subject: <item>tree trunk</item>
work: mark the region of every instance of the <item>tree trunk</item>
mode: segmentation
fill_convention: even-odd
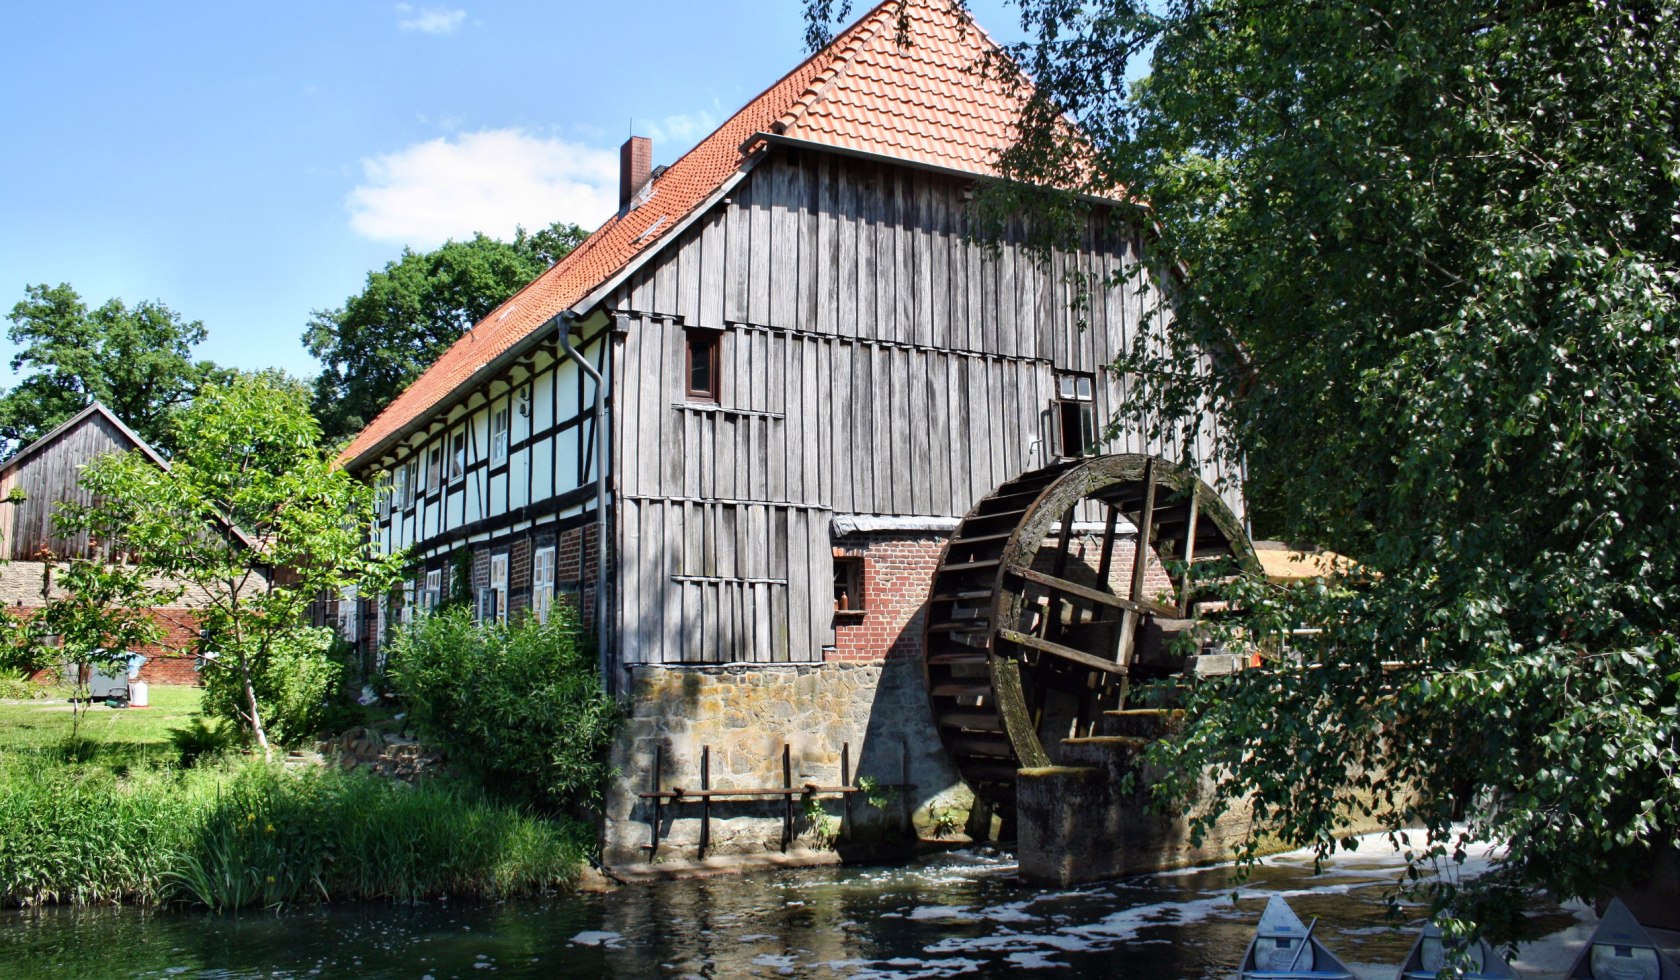
[[[263,751],[265,761],[272,761],[272,752],[263,727],[247,658],[242,654],[239,659],[240,675],[247,704],[248,716],[256,741]]]

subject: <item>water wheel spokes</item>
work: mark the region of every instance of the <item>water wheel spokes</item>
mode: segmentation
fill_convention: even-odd
[[[1193,590],[1192,568],[1201,561],[1226,560],[1251,570],[1258,566],[1235,515],[1189,470],[1152,456],[1129,454],[1062,462],[1018,476],[981,500],[952,533],[934,576],[926,616],[927,690],[944,745],[966,781],[997,808],[1009,808],[1017,768],[1052,765],[1062,738],[1089,732],[1104,711],[1120,706],[1132,677],[1164,677],[1183,667],[1170,641],[1193,625],[1203,604]]]

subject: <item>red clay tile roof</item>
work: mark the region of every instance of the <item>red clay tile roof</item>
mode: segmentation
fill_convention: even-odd
[[[997,46],[947,0],[885,0],[824,48],[758,96],[654,180],[651,197],[635,209],[611,218],[579,247],[500,306],[440,356],[438,360],[361,431],[339,458],[349,466],[425,417],[483,367],[531,335],[561,311],[575,305],[660,242],[748,160],[741,147],[752,135],[763,132],[990,177],[997,152],[1009,143],[1019,102],[1001,81],[977,70],[981,57]],[[908,43],[900,44],[901,10]]]

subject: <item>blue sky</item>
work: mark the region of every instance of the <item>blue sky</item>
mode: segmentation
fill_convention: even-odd
[[[302,1],[290,4],[200,3],[26,3],[10,9],[6,58],[0,59],[0,113],[7,143],[0,155],[0,310],[9,312],[28,284],[70,282],[87,301],[157,299],[209,329],[199,355],[243,369],[276,366],[309,377],[318,369],[298,340],[312,310],[338,306],[406,245],[422,250],[478,230],[499,237],[564,219],[595,228],[616,204],[616,150],[632,129],[655,140],[655,163],[669,162],[805,56],[800,0],[720,0],[661,4],[630,2],[383,3]],[[995,0],[973,0],[977,20],[1001,41],[1019,38],[1017,12]]]

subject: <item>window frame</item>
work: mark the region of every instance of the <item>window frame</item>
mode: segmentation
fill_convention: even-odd
[[[416,456],[406,461],[403,468],[404,478],[403,493],[398,507],[405,510],[413,506],[420,480],[420,458]]]
[[[468,441],[468,435],[465,428],[460,428],[451,434],[449,441],[448,461],[449,465],[448,483],[453,484],[464,481],[467,467]]]
[[[511,407],[506,404],[490,413],[490,466],[497,466],[507,462],[510,454],[511,442]]]
[[[721,352],[723,340],[723,331],[688,326],[685,330],[685,361],[684,388],[686,401],[720,403],[722,391]],[[710,389],[698,389],[693,386],[696,348],[701,345],[705,347],[710,385]]]
[[[867,599],[865,557],[861,555],[833,555],[832,559],[834,586],[833,611],[837,617],[862,616],[868,609]],[[840,600],[843,586],[847,587],[847,606],[843,609]]]
[[[1053,455],[1060,459],[1084,458],[1097,453],[1096,413],[1095,397],[1096,381],[1095,375],[1083,372],[1059,371],[1054,373],[1055,391],[1051,401],[1051,444]],[[1079,430],[1082,445],[1072,452],[1066,444],[1070,413],[1073,418],[1073,426]],[[1081,382],[1088,386],[1085,392],[1080,393]],[[1071,394],[1064,386],[1064,382],[1071,383]]]
[[[493,597],[494,607],[490,614],[497,623],[505,623],[507,619],[507,603],[510,574],[510,556],[506,551],[489,555],[488,577],[485,591]]]
[[[425,588],[421,605],[423,612],[428,613],[432,612],[442,604],[442,569],[433,569],[426,572],[425,581]]]
[[[426,453],[426,491],[428,495],[435,493],[441,488],[444,463],[444,446],[441,440],[429,447]]]
[[[557,547],[551,544],[539,547],[533,550],[532,563],[532,609],[539,623],[547,623],[552,610],[557,562]]]

